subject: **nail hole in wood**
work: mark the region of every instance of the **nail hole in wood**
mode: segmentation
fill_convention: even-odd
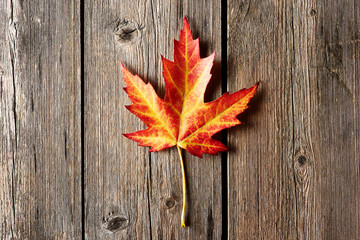
[[[165,202],[165,207],[168,209],[170,209],[174,207],[176,202],[175,201],[172,197],[170,197],[166,199]]]
[[[311,9],[310,12],[310,16],[315,16],[317,12],[316,11],[315,9]]]
[[[124,229],[129,225],[129,220],[124,216],[113,216],[106,219],[105,220],[103,224],[103,227],[109,231],[114,232]]]
[[[307,160],[307,158],[305,156],[301,155],[300,155],[297,159],[298,164],[301,166],[305,165],[305,164]]]
[[[117,20],[114,24],[113,33],[114,31],[114,37],[115,41],[119,43],[121,45],[130,45],[136,43],[141,37],[141,33],[144,28],[144,26],[143,25],[127,20],[123,19],[121,20]]]

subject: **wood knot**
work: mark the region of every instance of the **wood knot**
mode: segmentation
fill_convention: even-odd
[[[142,31],[144,28],[144,26],[140,24],[128,20],[122,19],[118,19],[113,25],[114,38],[116,42],[117,42],[121,45],[130,45],[136,43],[141,37]]]
[[[317,12],[315,9],[311,9],[309,14],[311,15],[309,16],[314,16],[318,13]]]
[[[174,207],[176,203],[175,199],[171,197],[170,197],[166,199],[165,200],[165,207],[168,209],[170,209]]]
[[[306,165],[305,164],[307,160],[307,159],[304,155],[300,155],[297,159],[297,161],[299,165],[300,166]]]
[[[111,216],[104,220],[103,225],[103,227],[109,231],[114,232],[124,229],[129,225],[129,221],[127,217],[123,216]]]

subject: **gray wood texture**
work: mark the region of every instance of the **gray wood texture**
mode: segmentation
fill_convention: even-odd
[[[320,1],[240,1],[230,0],[228,6],[229,37],[228,42],[228,87],[231,92],[241,87],[248,87],[256,81],[260,81],[260,90],[246,116],[240,117],[246,124],[229,132],[229,145],[235,150],[228,155],[228,230],[230,240],[241,237],[245,239],[359,239],[360,211],[360,176],[359,172],[360,150],[360,111],[359,40],[360,26],[358,1],[329,1],[325,3]]]
[[[0,239],[227,239],[290,239],[360,239],[360,2],[356,0],[339,1],[292,0],[250,1],[227,0],[228,36],[222,36],[221,20],[226,1],[133,0],[89,1],[2,0],[0,4]],[[226,155],[209,156],[199,159],[183,151],[187,178],[187,229],[180,228],[182,201],[182,178],[180,162],[176,147],[154,153],[121,135],[145,128],[144,124],[124,107],[131,103],[124,91],[120,61],[132,72],[153,85],[161,97],[165,95],[161,56],[173,60],[173,38],[178,39],[184,16],[188,17],[195,38],[199,37],[202,58],[216,50],[213,76],[206,94],[206,102],[221,95],[221,80],[231,92],[250,87],[260,80],[260,87],[248,110],[238,118],[245,124],[228,130],[228,144],[231,149]],[[221,79],[221,50],[227,47],[227,79]],[[222,162],[227,162],[227,179],[222,179]],[[228,195],[222,196],[225,182]]]
[[[0,239],[81,239],[81,233],[81,149],[81,117],[80,47],[79,3],[70,1],[0,1]]]
[[[188,184],[187,221],[188,226],[185,230],[180,227],[180,219],[182,204],[182,177],[179,157],[176,148],[149,154],[149,148],[139,147],[135,143],[121,135],[145,128],[144,124],[125,109],[124,105],[130,105],[130,100],[122,89],[125,85],[120,70],[120,62],[124,63],[127,68],[152,84],[160,95],[164,97],[165,89],[162,74],[162,66],[160,54],[169,59],[173,59],[173,39],[178,38],[184,16],[188,17],[195,38],[200,36],[201,46],[201,56],[207,56],[216,49],[217,54],[214,73],[218,82],[211,84],[208,94],[220,95],[221,20],[221,8],[219,0],[208,3],[204,1],[186,1],[182,3],[178,1],[94,1],[85,3],[85,159],[86,184],[85,188],[86,210],[86,239],[220,239],[222,231],[221,196],[221,158],[208,156],[203,159],[196,158],[185,153],[185,164]]]

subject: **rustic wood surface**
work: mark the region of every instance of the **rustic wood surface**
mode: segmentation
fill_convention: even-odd
[[[0,7],[0,239],[360,239],[360,4],[358,0],[337,1],[293,0],[251,1],[161,0],[107,1],[36,1],[2,0]],[[195,158],[184,151],[188,196],[186,219],[188,226],[185,230],[180,227],[182,200],[181,166],[176,148],[152,153],[121,135],[142,129],[144,125],[123,106],[131,104],[125,92],[120,67],[120,61],[131,71],[153,85],[161,97],[165,94],[160,55],[173,60],[173,38],[178,39],[184,15],[188,17],[195,38],[199,37],[202,58],[216,51],[212,80],[206,94],[206,101],[214,100],[225,90],[232,92],[260,81],[260,87],[247,112],[238,117],[245,124],[228,130],[227,139],[231,151],[222,155]]]
[[[79,4],[71,1],[16,1],[0,1],[0,193],[0,239],[81,239],[81,233],[81,145],[80,110],[81,106],[80,51],[80,39]]]
[[[155,89],[163,96],[165,92],[160,54],[169,59],[173,59],[173,38],[178,39],[184,15],[188,17],[195,37],[200,37],[202,45],[201,54],[206,56],[216,49],[217,55],[214,73],[218,82],[216,95],[220,95],[220,78],[221,32],[219,28],[221,24],[221,7],[218,1],[208,4],[204,1],[185,2],[181,4],[177,1],[103,1],[89,2],[85,4],[85,159],[86,183],[85,190],[86,207],[86,235],[88,239],[149,239],[220,239],[222,231],[221,196],[221,158],[208,156],[202,159],[185,154],[185,161],[188,185],[187,223],[189,227],[185,229],[180,228],[180,219],[182,204],[182,177],[179,156],[176,148],[149,154],[148,148],[138,147],[136,143],[120,135],[142,129],[144,124],[123,107],[131,103],[123,90],[124,84],[120,70],[120,62],[147,82],[153,84]]]
[[[359,172],[360,150],[360,114],[359,101],[360,97],[359,52],[360,42],[359,1],[348,1],[344,3],[336,0],[326,2],[314,1],[266,1],[260,2],[248,1],[240,2],[233,0],[228,5],[229,38],[228,43],[228,90],[233,91],[242,86],[249,86],[255,81],[261,81],[258,97],[252,102],[248,117],[244,116],[245,125],[229,132],[229,145],[235,150],[228,155],[228,183],[229,233],[230,239],[237,239],[240,235],[245,239],[359,239],[360,213],[360,177]]]

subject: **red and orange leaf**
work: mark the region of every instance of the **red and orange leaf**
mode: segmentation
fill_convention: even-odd
[[[127,86],[124,90],[125,90],[133,104],[127,107],[127,109],[138,117],[145,123],[148,129],[123,135],[129,138],[140,143],[141,146],[152,146],[151,151],[158,151],[176,145],[176,140],[178,137],[178,132],[176,128],[178,125],[178,119],[172,108],[164,100],[160,99],[151,85],[146,83],[137,76],[132,75],[122,64],[122,71],[124,76],[124,80]]]
[[[152,86],[143,82],[138,76],[133,76],[122,64],[122,69],[126,86],[125,90],[133,104],[127,107],[130,111],[141,119],[148,128],[137,132],[123,135],[137,142],[142,146],[151,146],[150,151],[158,151],[176,145],[188,151],[195,156],[202,157],[203,153],[213,154],[228,150],[226,146],[211,137],[216,133],[224,129],[240,124],[240,122],[236,117],[246,109],[249,102],[257,90],[258,84],[248,89],[243,89],[232,94],[226,93],[213,102],[204,103],[204,94],[211,76],[210,72],[213,64],[215,53],[206,58],[200,58],[199,45],[199,39],[194,40],[186,18],[184,18],[183,28],[180,33],[179,41],[174,40],[174,62],[162,57],[164,78],[166,87],[165,99],[159,98]]]

